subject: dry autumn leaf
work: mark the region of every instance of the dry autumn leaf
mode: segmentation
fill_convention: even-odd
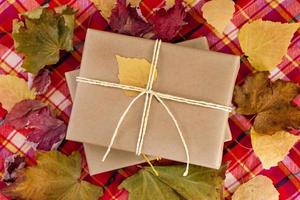
[[[235,5],[233,1],[231,0],[212,0],[204,4],[202,8],[203,16],[207,21],[210,24],[219,32],[222,33],[230,21],[233,16],[235,9]]]
[[[284,56],[287,52],[290,42],[294,34],[300,26],[300,23],[284,23],[268,21],[264,21],[260,19],[251,23],[245,24],[240,30],[238,37],[241,47],[243,51],[248,57],[248,59],[252,66],[258,71],[270,71],[279,64]]]
[[[272,135],[267,135],[259,133],[258,133],[252,129],[251,130],[251,140],[253,149],[255,153],[259,158],[262,163],[264,169],[269,169],[269,168],[277,165],[277,163],[283,160],[290,150],[300,138],[300,136],[293,135],[288,132],[284,131],[279,131]]]
[[[101,188],[97,186],[80,179],[81,171],[81,157],[78,152],[74,153],[68,157],[57,151],[52,151],[48,152],[42,153],[39,152],[37,156],[37,165],[35,166],[25,168],[20,170],[17,176],[17,180],[6,188],[0,190],[2,194],[6,195],[13,198],[28,200],[55,200],[59,199],[68,200],[98,200],[102,193]]]
[[[90,0],[94,3],[98,10],[100,10],[102,16],[107,20],[108,20],[111,15],[112,10],[116,4],[117,0]]]
[[[120,186],[121,188],[125,188],[129,193],[129,200],[170,200],[168,199],[177,200],[187,199],[192,200],[196,199],[215,200],[222,200],[223,184],[227,167],[223,166],[218,170],[192,165],[189,171],[189,176],[182,176],[182,174],[185,169],[186,165],[176,165],[174,166],[155,166],[156,171],[158,172],[159,176],[154,175],[154,173],[149,167],[139,171],[138,173],[124,180]]]
[[[19,78],[15,76],[9,75],[0,75],[0,101],[2,105],[2,107],[8,111],[10,111],[15,104],[25,99],[34,99],[35,97],[35,90],[30,90],[27,83],[24,79]]]
[[[147,85],[149,73],[150,71],[150,65],[151,65],[146,59],[130,58],[123,57],[119,56],[116,56],[117,61],[119,69],[119,72],[118,77],[120,81],[121,84],[130,85],[140,87],[144,87]],[[125,91],[125,94],[129,96],[134,96],[138,94],[137,92],[131,91]],[[157,75],[157,71],[156,70],[154,80],[156,80]]]
[[[300,109],[292,104],[291,101],[298,95],[300,90],[298,86],[294,83],[278,80],[272,83],[268,78],[269,72],[257,72],[247,77],[244,84],[240,86],[236,86],[234,92],[234,101],[237,106],[236,112],[240,114],[247,115],[255,115],[255,120],[253,126],[256,131],[260,133],[267,134],[273,134],[278,131],[287,130],[292,127],[297,129],[300,128]]]
[[[238,187],[238,188],[235,192],[232,197],[232,200],[278,200],[279,198],[279,194],[278,192],[273,185],[272,180],[265,176],[259,175],[249,181],[245,183]]]
[[[52,10],[48,8],[43,7],[41,13],[34,10],[33,14],[27,13],[23,15],[24,20],[13,20],[13,32],[12,34],[17,52],[23,53],[25,57],[22,67],[29,72],[36,74],[43,68],[48,65],[56,64],[59,60],[59,56],[60,50],[70,51],[73,50],[72,39],[73,38],[74,22],[75,17],[74,16],[75,12],[71,7],[66,7],[58,13],[56,13]]]

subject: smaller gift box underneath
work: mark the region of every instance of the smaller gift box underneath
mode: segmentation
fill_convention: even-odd
[[[85,143],[85,149],[90,170],[92,174],[143,162],[143,159],[134,154],[143,107],[143,98],[133,107],[121,126],[113,146],[114,150],[109,154],[105,162],[101,163],[101,159],[106,150],[119,119],[126,107],[134,97],[127,97],[122,89],[108,88],[90,84],[78,83],[67,138],[73,140]],[[163,43],[157,66],[157,80],[154,84],[154,90],[169,94],[226,105],[230,105],[232,93],[236,76],[239,66],[239,57],[212,52],[204,51]],[[191,163],[209,167],[218,168],[221,162],[223,145],[225,137],[224,130],[228,127],[227,123],[228,113],[220,110],[216,110],[165,100],[165,102],[173,112],[183,133],[190,153]],[[79,76],[116,83],[119,83],[118,76],[118,66],[116,62],[116,55],[131,58],[144,58],[151,62],[152,52],[154,41],[120,35],[93,30],[89,30],[86,39],[85,47]],[[149,155],[159,156],[178,161],[185,162],[186,158],[184,150],[173,123],[170,118],[160,106],[158,101],[153,100],[142,152]],[[67,75],[69,84],[79,72],[75,71]],[[75,90],[76,84],[70,86]],[[195,42],[190,44],[194,46]],[[228,134],[226,139],[230,138]]]

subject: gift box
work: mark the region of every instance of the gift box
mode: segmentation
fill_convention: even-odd
[[[107,149],[105,147],[84,143],[84,147],[86,158],[90,174],[92,175],[121,168],[124,167],[133,165],[145,162],[145,160],[139,156],[134,153],[120,150],[115,150],[115,149],[111,151],[110,158],[106,162],[102,162],[101,158],[102,157],[98,155],[103,155]],[[79,74],[80,70],[69,71],[65,74],[68,87],[69,87],[71,98],[74,99],[77,85],[76,78]],[[180,45],[192,48],[199,49],[208,50],[208,46],[206,38],[203,37],[179,43],[177,44]],[[225,134],[225,141],[231,140],[231,135],[230,130],[228,125]]]
[[[190,163],[214,168],[220,167],[225,136],[224,132],[227,126],[228,110],[216,109],[217,106],[228,108],[231,104],[232,94],[236,77],[239,67],[239,57],[225,54],[194,49],[166,43],[161,44],[157,65],[157,79],[153,85],[152,91],[157,91],[161,94],[168,94],[179,99],[185,99],[185,102],[165,99],[164,103],[155,99],[151,101],[151,107],[147,121],[147,127],[143,143],[138,146],[142,153],[149,155],[160,156],[164,158],[182,162],[186,162],[188,157]],[[118,65],[115,56],[146,59],[151,62],[153,55],[154,41],[116,34],[93,30],[89,29],[87,33],[79,76],[93,81],[89,83],[85,82],[78,83],[67,135],[67,139],[105,147],[111,146],[112,137],[123,113],[136,97],[125,96],[124,89],[103,86],[90,83],[104,80],[107,83],[119,83],[118,76]],[[118,134],[113,141],[112,148],[130,152],[136,152],[141,122],[146,98],[142,97],[135,102],[126,115],[123,122],[120,126]],[[186,99],[195,102],[200,101],[215,105],[213,108],[185,103]],[[178,133],[178,126],[180,126],[185,143]],[[173,113],[171,118],[165,107]]]

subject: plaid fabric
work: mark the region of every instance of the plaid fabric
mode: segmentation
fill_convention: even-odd
[[[236,11],[224,35],[218,34],[202,17],[201,8],[205,1],[200,0],[191,5],[187,19],[188,24],[180,32],[173,42],[204,36],[208,38],[210,50],[239,55],[241,56],[241,68],[238,76],[237,83],[241,82],[247,74],[251,73],[252,69],[249,63],[243,55],[237,39],[237,32],[242,25],[250,21],[260,18],[267,20],[286,22],[300,22],[300,2],[293,0],[236,0]],[[249,131],[251,124],[247,118],[239,115],[233,115],[229,121],[234,139],[225,145],[223,161],[230,163],[225,182],[225,197],[229,200],[231,195],[237,186],[258,174],[262,174],[271,178],[275,186],[280,193],[280,200],[300,200],[300,143],[296,144],[282,162],[270,170],[265,170],[251,148],[250,142]],[[76,26],[74,39],[75,49],[72,53],[65,53],[53,68],[52,83],[48,91],[41,99],[54,107],[60,118],[68,122],[72,105],[69,92],[64,77],[64,73],[79,67],[82,53],[85,34],[88,27],[103,30],[110,30],[106,23],[92,3],[87,0],[52,0],[48,1],[51,7],[68,4],[77,9]],[[0,74],[15,74],[27,80],[27,75],[21,69],[22,57],[15,52],[11,35],[12,21],[20,13],[34,8],[46,2],[39,0],[0,0]],[[137,171],[135,166],[130,167],[89,177],[85,161],[83,161],[84,169],[82,174],[83,178],[105,188],[104,200],[112,199],[123,200],[127,199],[128,195],[126,191],[117,189],[120,182]],[[1,146],[0,151],[0,166],[3,166],[3,158],[14,153],[19,153],[26,156],[29,162],[34,162],[34,152],[24,143],[27,132],[19,132],[8,126],[1,126],[0,131]],[[299,29],[293,39],[288,52],[283,61],[272,73],[272,79],[283,79],[300,83],[300,50],[299,45],[300,35]],[[141,5],[142,14],[147,18],[151,17],[153,8],[163,6],[163,0],[145,0]],[[69,154],[73,151],[78,150],[84,155],[82,145],[74,142],[66,141],[59,147],[62,152]],[[4,116],[6,112],[0,108],[0,116]],[[300,104],[300,97],[295,101]],[[5,199],[0,194],[0,199]]]

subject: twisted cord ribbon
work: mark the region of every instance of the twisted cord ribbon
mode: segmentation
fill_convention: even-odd
[[[140,92],[130,103],[121,116],[118,122],[106,152],[101,160],[104,161],[110,152],[121,125],[126,116],[136,101],[144,95],[146,95],[144,105],[140,128],[136,148],[136,154],[140,155],[142,151],[142,147],[144,142],[144,137],[146,132],[149,116],[151,104],[153,96],[158,100],[165,109],[173,121],[175,125],[184,147],[187,159],[186,162],[187,163],[185,173],[184,171],[183,177],[188,175],[190,160],[189,151],[187,145],[180,128],[176,119],[168,107],[162,99],[165,99],[187,104],[225,111],[226,112],[231,112],[232,108],[228,106],[218,104],[204,101],[200,101],[157,92],[152,90],[154,79],[155,74],[155,70],[157,66],[161,44],[161,40],[156,40],[154,48],[153,53],[148,80],[146,88],[143,88],[134,86],[115,83],[103,81],[81,77],[76,77],[76,81],[81,83],[85,83],[95,85],[133,91]]]

